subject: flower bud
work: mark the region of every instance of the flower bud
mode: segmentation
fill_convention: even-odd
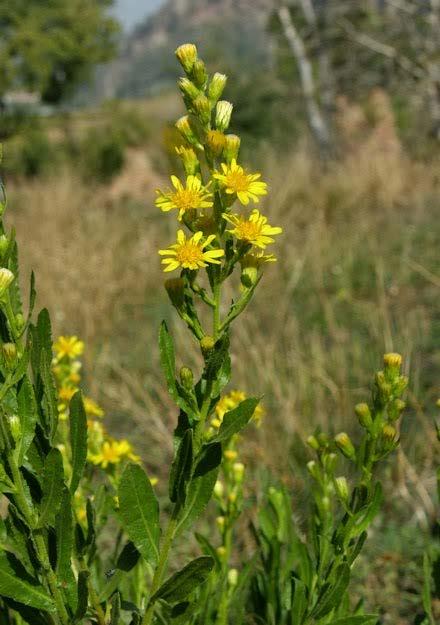
[[[0,268],[0,296],[4,294],[11,284],[14,279],[14,275],[9,269],[5,268]]]
[[[223,152],[226,143],[226,139],[224,134],[218,130],[211,130],[207,132],[206,140],[207,146],[210,153],[213,157],[220,157]]]
[[[349,498],[349,491],[347,479],[343,476],[342,476],[335,478],[335,484],[336,492],[340,499],[344,501],[344,502],[348,502]]]
[[[17,356],[17,350],[15,344],[11,343],[4,343],[2,347],[3,356],[7,366],[10,370],[13,368],[16,362]]]
[[[0,236],[0,254],[1,256],[5,254],[9,246],[9,241],[6,235],[4,235],[4,234]]]
[[[182,160],[183,165],[187,176],[192,175],[196,175],[200,170],[200,165],[199,161],[195,152],[192,148],[188,148],[181,146],[176,148],[176,152]]]
[[[359,422],[361,426],[368,430],[372,427],[373,422],[370,409],[367,403],[360,403],[355,406],[355,412],[358,418]]]
[[[192,70],[192,76],[196,85],[200,88],[204,88],[206,84],[208,76],[207,77],[206,66],[202,60],[199,59],[195,61]]]
[[[323,455],[323,465],[325,470],[329,473],[333,473],[336,467],[338,456],[334,453],[327,453]]]
[[[234,461],[236,460],[238,455],[236,451],[234,450],[225,450],[224,455],[225,458],[229,461]]]
[[[385,369],[394,369],[400,370],[400,369],[402,362],[402,357],[400,354],[396,353],[387,353],[386,355],[385,353],[383,360]]]
[[[402,400],[400,398],[396,398],[388,407],[388,416],[391,421],[397,421],[400,417],[402,412],[405,408],[406,407],[406,403]]]
[[[241,273],[240,280],[242,285],[247,288],[251,288],[256,282],[258,278],[258,271],[257,267],[253,266],[248,266],[243,268]]]
[[[312,477],[316,479],[317,481],[320,477],[320,475],[319,468],[315,460],[312,460],[307,463],[307,469]]]
[[[13,415],[9,417],[8,418],[8,422],[10,431],[15,442],[18,442],[22,436],[22,430],[20,420],[18,416],[17,415]]]
[[[317,439],[321,448],[324,448],[328,446],[330,442],[330,438],[326,433],[322,432],[317,435]]]
[[[208,96],[210,100],[214,103],[218,101],[222,94],[226,84],[227,80],[227,76],[223,74],[219,73],[215,73],[212,78],[209,85],[208,90]]]
[[[202,124],[206,125],[210,123],[211,117],[211,105],[208,99],[205,95],[201,94],[193,101],[194,110],[197,115],[202,123]]]
[[[320,447],[320,446],[315,436],[312,435],[308,437],[306,441],[310,448],[311,447],[313,450],[318,451]]]
[[[211,421],[211,425],[215,428],[219,428],[222,422],[219,418],[213,418]]]
[[[176,49],[175,54],[177,58],[182,66],[185,72],[189,74],[192,70],[195,63],[197,59],[197,49],[195,45],[190,43],[188,43],[180,46]]]
[[[228,501],[232,504],[234,504],[236,502],[237,498],[237,494],[234,492],[230,492],[228,496]]]
[[[224,486],[222,482],[223,481],[217,480],[214,487],[214,495],[218,498],[222,498],[223,494],[224,494]]]
[[[228,134],[230,135],[226,135],[226,142],[224,150],[224,158],[229,165],[233,159],[237,159],[240,147],[241,140],[238,136],[233,134]]]
[[[183,307],[184,301],[184,280],[181,278],[173,278],[166,280],[164,285],[171,302],[175,308],[179,310]]]
[[[15,322],[16,326],[19,331],[23,328],[25,324],[25,320],[24,316],[20,313],[18,313],[15,317]]]
[[[328,512],[331,508],[331,503],[330,498],[326,495],[324,495],[321,500],[321,506],[324,511]]]
[[[229,126],[233,109],[233,105],[227,101],[224,100],[217,102],[215,120],[216,128],[222,132],[224,132]]]
[[[186,115],[178,119],[175,125],[178,130],[186,141],[192,145],[197,146],[200,144],[191,126],[189,121],[189,117]]]
[[[396,441],[396,438],[397,434],[396,430],[393,426],[389,424],[385,424],[382,429],[382,434],[385,446],[388,447],[392,447]]]
[[[234,478],[237,483],[241,483],[243,480],[245,468],[244,464],[240,462],[236,462],[233,466]]]
[[[186,390],[192,390],[194,382],[192,370],[188,367],[184,366],[180,368],[180,379],[183,386]]]
[[[237,569],[233,568],[228,571],[228,575],[227,577],[229,586],[234,587],[237,585],[238,581],[238,573]]]
[[[225,523],[225,517],[223,516],[218,516],[216,519],[216,523],[218,527],[221,531],[224,529]]]
[[[226,550],[224,546],[219,546],[216,550],[216,552],[219,558],[222,559],[224,558],[226,554]]]
[[[354,459],[356,454],[355,449],[349,437],[345,432],[340,432],[335,438],[335,442],[338,447],[341,451],[347,458]]]
[[[206,357],[211,353],[214,348],[215,344],[215,340],[212,336],[206,335],[201,339],[200,344],[201,350],[203,355]]]
[[[194,100],[200,95],[200,90],[196,87],[192,81],[185,77],[179,78],[179,87],[183,95],[189,98],[190,102]]]

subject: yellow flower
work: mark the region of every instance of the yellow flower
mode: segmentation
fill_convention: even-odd
[[[63,401],[64,402],[70,402],[71,399],[75,393],[78,389],[70,387],[64,387],[64,386],[59,389],[58,393],[59,399]]]
[[[249,218],[233,214],[229,215],[224,212],[223,218],[235,227],[227,231],[231,232],[238,239],[263,249],[269,244],[274,242],[272,236],[282,233],[282,228],[270,226],[267,221],[267,218],[260,213],[257,209],[253,209]]]
[[[220,264],[219,258],[224,255],[223,249],[217,249],[205,251],[205,248],[210,245],[215,238],[215,235],[210,235],[203,241],[203,233],[200,231],[196,232],[190,239],[186,238],[183,230],[179,230],[177,234],[177,243],[172,245],[167,249],[159,250],[160,255],[170,257],[162,259],[162,264],[167,265],[164,269],[165,272],[173,271],[179,267],[194,270],[207,266],[207,263]]]
[[[219,427],[226,412],[234,409],[243,401],[248,397],[245,392],[238,390],[232,390],[231,392],[221,398],[217,403],[215,408],[216,416],[211,422],[214,427]],[[264,409],[259,403],[254,411],[253,418],[258,424],[265,413]]]
[[[133,454],[132,448],[129,442],[125,440],[118,441],[114,440],[109,440],[104,442],[99,453],[90,455],[90,459],[93,464],[100,465],[103,469],[107,468],[109,464],[119,464],[124,459],[130,459],[137,462],[139,458]]]
[[[60,360],[65,357],[74,358],[82,354],[84,349],[84,345],[83,341],[79,340],[77,336],[60,336],[53,346],[56,353],[57,360]]]
[[[104,412],[100,406],[92,399],[88,397],[84,397],[84,406],[87,416],[103,417],[104,416]]]
[[[276,262],[277,258],[271,254],[265,254],[261,251],[257,253],[247,253],[240,261],[242,269],[253,268],[259,269],[262,264]]]
[[[258,196],[267,195],[267,184],[259,180],[261,173],[247,174],[245,170],[237,164],[236,159],[233,159],[229,165],[222,163],[221,165],[223,173],[216,172],[214,176],[224,188],[227,194],[236,194],[239,200],[243,205],[247,205],[251,199],[257,203],[259,200]]]
[[[184,213],[192,209],[198,209],[209,208],[213,206],[212,198],[212,194],[207,187],[203,186],[200,177],[193,175],[188,175],[185,187],[176,176],[171,176],[171,181],[176,191],[169,191],[165,193],[158,190],[158,196],[156,200],[156,206],[165,212],[175,209],[178,209],[178,218],[181,222]]]

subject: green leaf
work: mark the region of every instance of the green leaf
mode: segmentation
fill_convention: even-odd
[[[37,420],[37,407],[35,398],[33,388],[27,376],[23,379],[17,398],[18,406],[18,412],[20,419],[22,434],[17,444],[15,451],[15,455],[18,466],[22,466],[26,454],[33,440],[35,433],[35,428]]]
[[[52,600],[41,586],[35,585],[18,577],[16,571],[11,565],[5,553],[0,552],[0,596],[8,597],[25,605],[50,612],[55,612],[55,606]]]
[[[212,443],[203,447],[199,457],[191,480],[188,486],[187,494],[184,507],[176,529],[176,534],[182,531],[186,528],[194,523],[206,507],[212,495],[213,490],[218,474],[222,458],[222,449],[220,443]]]
[[[174,503],[178,501],[183,505],[186,495],[188,481],[190,480],[193,464],[193,446],[192,429],[187,429],[182,438],[171,467],[169,487],[169,495],[170,501]]]
[[[61,504],[61,500],[64,487],[64,480],[63,461],[61,453],[57,448],[53,448],[46,457],[41,481],[43,490],[43,497],[40,506],[40,512],[39,516],[38,527],[43,527],[47,524],[51,524],[55,517]]]
[[[42,404],[45,417],[45,428],[50,440],[53,441],[56,431],[58,423],[58,418],[57,395],[55,383],[51,366],[52,358],[52,352],[45,349],[42,349],[40,357],[40,373],[43,384],[43,390],[44,394]]]
[[[120,619],[121,602],[121,598],[119,593],[116,593],[113,598],[112,603],[111,614],[110,625],[119,625]]]
[[[383,500],[383,493],[381,483],[377,481],[374,491],[372,499],[365,508],[361,509],[354,517],[354,525],[351,530],[350,536],[361,534],[363,532],[367,529],[379,511]]]
[[[159,540],[160,536],[159,517],[159,506],[151,484],[144,470],[138,464],[129,464],[123,472],[118,489],[120,514],[125,530],[137,549],[146,561],[152,563],[157,563],[159,556]]]
[[[332,621],[332,625],[376,625],[379,617],[376,615],[369,614],[371,615],[362,615],[345,617]]]
[[[316,605],[311,614],[314,619],[319,619],[326,615],[333,609],[337,607],[342,600],[345,591],[348,585],[350,578],[350,567],[346,564],[341,564],[336,570],[331,582],[320,596]]]
[[[432,595],[431,591],[432,577],[432,568],[431,561],[429,555],[425,551],[423,558],[423,581],[422,600],[424,609],[429,618],[433,621],[432,606]]]
[[[77,608],[75,613],[74,622],[80,622],[84,617],[87,611],[88,605],[88,584],[89,572],[84,570],[80,571],[78,576],[77,593]]]
[[[306,585],[300,580],[295,577],[292,581],[293,598],[291,610],[291,625],[296,625],[303,622],[303,617],[307,608],[307,604]]]
[[[64,589],[69,601],[69,605],[76,608],[76,581],[71,568],[71,562],[73,547],[73,518],[70,493],[65,487],[61,500],[61,505],[56,518],[56,536],[57,554],[56,571],[57,577],[61,585]]]
[[[228,440],[235,434],[242,430],[247,424],[252,417],[260,399],[254,398],[248,398],[243,401],[234,409],[225,414],[217,436],[211,441],[216,442],[220,442]]]
[[[72,452],[72,474],[70,486],[70,491],[73,496],[78,486],[84,470],[87,456],[87,420],[81,393],[79,390],[72,398],[69,405],[70,425],[70,441]]]
[[[177,603],[184,600],[187,596],[191,594],[195,588],[205,582],[214,566],[214,560],[209,556],[202,556],[192,561],[182,569],[173,575],[167,580],[163,584],[151,599],[151,604],[160,599],[164,600],[170,603]]]
[[[225,360],[229,358],[229,337],[227,333],[224,333],[222,337],[217,341],[210,355],[207,360],[203,377],[207,380],[214,381],[222,370]]]

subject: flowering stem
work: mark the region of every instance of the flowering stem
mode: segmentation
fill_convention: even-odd
[[[213,336],[215,340],[217,340],[220,328],[220,307],[221,287],[221,282],[216,280],[213,290],[214,299],[213,320]]]
[[[180,508],[179,504],[175,504],[172,515],[165,533],[163,542],[160,550],[159,561],[154,574],[150,594],[150,602],[144,614],[142,625],[149,625],[151,624],[154,612],[154,603],[151,603],[151,598],[157,591],[161,585],[166,568],[171,547],[174,539]]]

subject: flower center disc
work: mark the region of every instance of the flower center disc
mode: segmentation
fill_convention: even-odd
[[[244,173],[238,172],[232,172],[228,174],[226,181],[226,186],[232,189],[236,192],[243,192],[247,191],[249,187],[249,183],[247,177]]]
[[[199,193],[189,189],[184,189],[174,194],[173,201],[177,207],[181,210],[186,211],[192,208],[197,208],[200,202],[200,198]]]
[[[201,249],[196,244],[187,243],[179,247],[176,251],[176,258],[182,265],[187,264],[193,264],[199,261],[203,261],[203,253]]]

